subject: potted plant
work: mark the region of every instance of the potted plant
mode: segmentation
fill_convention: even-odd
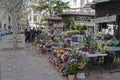
[[[71,55],[66,63],[67,63],[67,70],[68,76],[68,80],[74,80],[74,78],[76,74],[77,70],[79,66],[78,62],[77,61],[76,54],[74,53],[75,54]]]
[[[73,53],[69,58],[67,62],[67,68],[68,76],[68,80],[74,80],[74,76],[75,76],[78,70],[80,70],[84,69],[85,66],[88,61],[88,57],[86,57],[86,55],[81,52],[83,51],[79,51],[75,50],[74,52],[73,50]],[[72,75],[72,76],[71,77],[71,75]]]
[[[68,79],[69,80],[74,80],[76,73],[77,68],[77,64],[73,64],[73,63],[67,67]]]

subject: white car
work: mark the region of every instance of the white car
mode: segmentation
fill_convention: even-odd
[[[5,34],[5,30],[4,29],[0,29],[1,35],[4,36]]]
[[[24,33],[24,29],[22,29],[20,31],[22,35]]]

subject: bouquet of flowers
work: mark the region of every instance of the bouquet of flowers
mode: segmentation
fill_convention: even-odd
[[[86,55],[82,53],[82,51],[75,50],[74,52],[73,50],[73,54],[69,56],[67,63],[66,61],[67,69],[68,74],[75,74],[78,69],[83,69],[88,61],[89,60],[87,56]]]
[[[60,61],[56,58],[52,56],[47,57],[49,58],[50,63],[52,63],[54,65],[58,66],[60,63]]]

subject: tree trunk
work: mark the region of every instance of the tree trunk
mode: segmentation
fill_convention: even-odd
[[[18,48],[17,37],[18,28],[17,19],[17,14],[15,10],[15,8],[14,6],[11,12],[12,18],[13,22],[12,20],[13,24],[13,48],[17,49]]]

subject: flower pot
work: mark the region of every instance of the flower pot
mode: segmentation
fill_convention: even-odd
[[[68,75],[68,80],[74,80],[75,76],[76,75]]]

